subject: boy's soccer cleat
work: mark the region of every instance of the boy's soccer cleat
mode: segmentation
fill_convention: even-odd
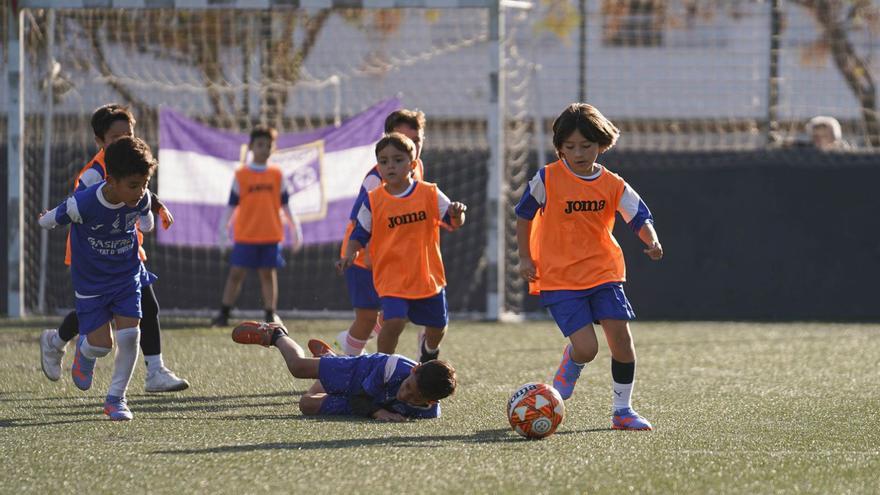
[[[652,425],[643,417],[638,414],[631,408],[624,408],[614,411],[612,418],[612,429],[619,430],[653,430]]]
[[[313,357],[334,356],[336,355],[331,346],[325,342],[319,339],[311,339],[307,342],[307,346]]]
[[[48,329],[43,331],[40,337],[41,363],[42,369],[45,375],[49,380],[54,381],[59,380],[61,374],[62,362],[63,357],[66,351],[63,347],[61,350],[52,345],[52,339],[57,334],[57,330],[53,329]]]
[[[94,369],[96,360],[87,358],[81,353],[81,346],[86,337],[85,335],[80,335],[77,340],[76,350],[71,371],[72,378],[76,387],[84,391],[88,390],[92,384]]]
[[[425,363],[432,360],[438,359],[439,355],[439,348],[433,352],[428,352],[426,349],[426,338],[424,330],[421,330],[418,335],[418,345],[420,356],[419,363]]]
[[[232,331],[232,340],[241,344],[257,344],[266,347],[271,346],[273,336],[276,330],[282,332],[283,335],[288,335],[287,330],[281,325],[274,323],[267,323],[252,321],[245,321],[238,324]]]
[[[121,397],[108,395],[105,400],[103,412],[112,420],[117,421],[127,421],[133,419],[133,415],[127,405],[126,397]]]
[[[145,381],[145,391],[151,393],[181,391],[187,389],[190,385],[187,380],[179,378],[175,373],[163,366],[162,368],[153,372],[148,372]]]
[[[563,400],[567,400],[572,395],[576,383],[583,368],[583,365],[578,365],[572,360],[570,355],[571,351],[571,346],[570,344],[565,347],[562,359],[553,380],[553,385],[559,392]]]

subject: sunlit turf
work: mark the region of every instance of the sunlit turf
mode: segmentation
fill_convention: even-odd
[[[169,394],[144,394],[144,365],[140,362],[128,393],[135,420],[129,423],[111,423],[99,412],[113,363],[108,357],[99,362],[92,391],[81,393],[70,381],[71,344],[61,381],[49,382],[40,371],[38,340],[40,328],[6,320],[0,333],[0,455],[5,460],[0,493],[403,493],[845,493],[876,493],[880,468],[880,389],[876,365],[880,350],[880,325],[635,322],[634,329],[639,360],[633,406],[657,428],[652,432],[610,431],[610,359],[604,343],[595,362],[588,366],[567,406],[567,417],[557,433],[541,442],[521,439],[508,428],[504,410],[507,397],[521,383],[550,380],[565,342],[552,323],[494,324],[453,321],[441,354],[458,368],[460,389],[444,402],[442,419],[396,424],[346,418],[307,419],[298,412],[297,401],[310,382],[291,378],[276,350],[234,344],[225,330],[186,327],[166,329],[163,338],[165,362],[194,385],[189,391]],[[319,337],[330,341],[347,323],[340,321],[287,322],[296,340]],[[415,355],[416,331],[409,327],[401,339],[400,353]]]

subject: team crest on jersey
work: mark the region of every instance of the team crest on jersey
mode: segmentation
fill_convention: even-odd
[[[134,228],[136,222],[139,215],[138,212],[131,212],[126,214],[125,220],[126,230],[130,230]]]
[[[599,211],[604,209],[606,204],[606,200],[581,200],[579,201],[566,201],[566,207],[564,213],[569,214],[575,212],[582,212]]]
[[[393,228],[399,225],[402,225],[427,220],[427,215],[425,211],[417,211],[419,212],[404,213],[406,214],[393,216],[388,217],[389,222],[388,227]]]
[[[121,222],[121,217],[117,214],[116,218],[112,224],[112,227],[111,234],[117,233],[121,232],[120,226]]]

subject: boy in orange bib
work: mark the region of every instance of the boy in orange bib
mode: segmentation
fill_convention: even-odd
[[[371,261],[367,255],[366,250],[362,250],[353,263],[344,273],[350,300],[355,312],[355,319],[348,328],[337,335],[336,344],[343,354],[352,355],[363,354],[366,343],[381,330],[380,300],[373,283]],[[415,144],[415,166],[412,177],[417,181],[424,180],[424,169],[420,156],[424,140],[425,114],[418,110],[401,109],[393,112],[387,116],[384,125],[384,133],[398,132],[409,138]],[[352,208],[339,255],[344,258],[347,248],[348,240],[356,225],[357,215],[368,194],[382,185],[382,181],[378,166],[374,166],[365,176],[358,195]]]
[[[619,130],[593,106],[577,102],[566,108],[553,124],[553,141],[559,160],[544,167],[533,177],[516,208],[518,218],[517,231],[521,274],[540,295],[542,302],[570,342],[566,347],[553,383],[564,399],[568,399],[585,364],[593,360],[599,350],[593,323],[601,324],[612,355],[611,367],[613,383],[612,429],[652,430],[651,424],[632,409],[631,399],[635,370],[635,350],[628,322],[636,317],[623,290],[625,266],[622,252],[612,233],[617,211],[648,247],[643,251],[653,260],[662,259],[663,251],[653,226],[653,217],[642,199],[622,178],[595,162],[599,154],[611,148],[619,136]]]
[[[237,300],[248,271],[254,270],[258,273],[266,322],[281,322],[276,312],[278,295],[277,270],[284,266],[281,244],[284,238],[284,224],[290,228],[294,252],[302,245],[302,235],[299,221],[288,205],[290,194],[281,169],[267,162],[276,148],[277,132],[273,127],[257,126],[250,133],[249,149],[252,154],[252,161],[236,170],[227,209],[221,220],[219,235],[220,243],[226,245],[228,220],[235,212],[233,223],[234,244],[230,258],[230,269],[223,293],[220,312],[211,322],[212,326],[228,326],[231,310]]]
[[[376,144],[378,168],[384,184],[369,193],[357,215],[357,224],[350,237],[345,254],[336,265],[342,273],[349,268],[360,250],[369,244],[369,253],[373,266],[373,281],[380,300],[384,320],[377,342],[378,352],[390,354],[395,352],[400,334],[408,320],[426,328],[419,345],[421,363],[437,358],[440,344],[448,323],[444,268],[441,256],[439,230],[441,223],[446,223],[456,230],[464,223],[466,206],[459,202],[453,202],[432,183],[417,181],[412,178],[415,163],[415,144],[401,133],[391,133]]]

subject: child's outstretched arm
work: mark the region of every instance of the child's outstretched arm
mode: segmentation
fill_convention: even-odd
[[[517,221],[517,240],[519,259],[519,271],[521,276],[526,280],[530,282],[537,280],[536,268],[530,250],[530,240],[532,221],[518,216]]]
[[[449,216],[450,224],[453,230],[460,228],[464,224],[466,219],[465,214],[467,207],[464,203],[458,202],[451,202],[447,210]]]
[[[641,240],[649,247],[642,251],[650,258],[655,261],[660,260],[663,256],[663,249],[659,241],[652,222],[645,222],[639,230],[638,235]]]
[[[60,225],[66,225],[72,223],[83,223],[82,217],[78,209],[75,197],[71,196],[64,201],[55,208],[51,210],[42,212],[39,218],[38,222],[41,227],[48,230]]]

